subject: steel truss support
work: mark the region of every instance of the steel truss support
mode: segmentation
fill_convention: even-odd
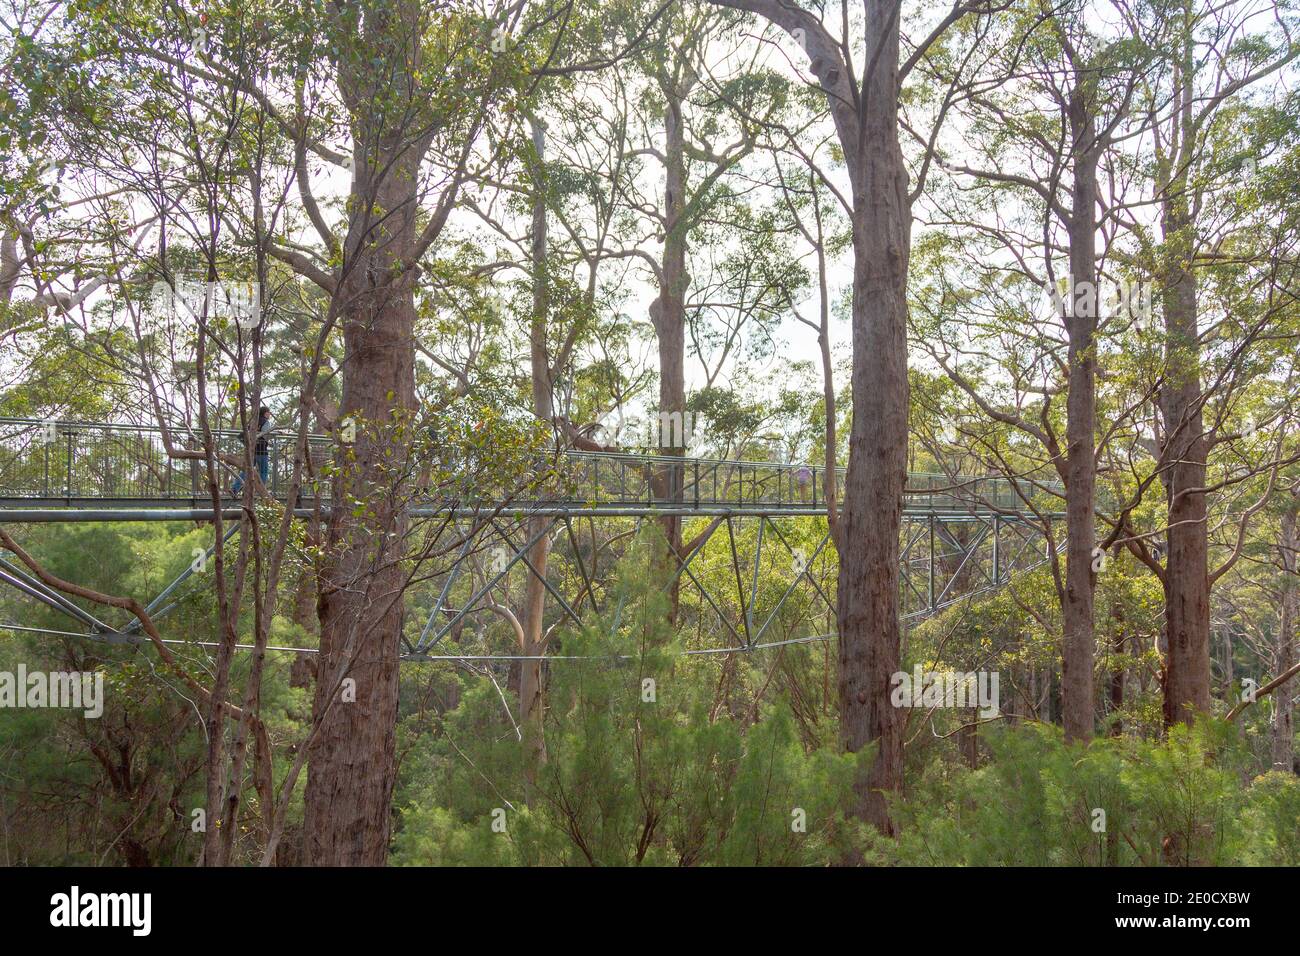
[[[533,575],[537,575],[536,569],[524,558],[524,554],[544,537],[550,534],[559,519],[552,519],[515,551],[473,595],[460,610],[441,626],[431,639],[423,637],[411,651],[412,656],[417,657],[439,643],[456,625],[477,608],[480,601],[502,580],[507,576],[511,568],[522,560]],[[455,577],[460,575],[460,568],[470,557],[472,550],[470,543],[477,541],[480,536],[491,530],[499,534],[499,529],[493,524],[480,526],[473,534],[467,536],[467,542],[451,572],[448,582],[444,586],[444,594],[449,593]],[[437,614],[446,600],[444,595],[433,613]],[[544,577],[538,576],[540,580],[550,588]],[[503,535],[508,543],[509,538]],[[426,624],[425,633],[429,630]]]
[[[142,622],[136,616],[125,626],[119,629],[110,626],[7,560],[0,558],[0,582],[9,584],[18,590],[67,615],[90,629],[89,636],[107,639],[117,643],[137,643],[141,637]],[[157,619],[179,606],[179,601],[158,608],[195,573],[204,569],[219,545],[215,541],[206,551],[203,557],[193,562],[145,607],[146,613]],[[228,542],[241,526],[234,522],[223,538],[221,544]]]
[[[906,519],[900,550],[905,620],[915,621],[933,615],[963,600],[987,593],[1006,584],[1012,575],[1041,565],[1045,559],[1032,545],[1044,534],[1038,525],[1003,515],[928,515],[922,520]]]
[[[0,580],[33,598],[87,626],[96,634],[114,634],[115,630],[20,568],[5,560],[0,558]]]
[[[824,580],[832,570],[831,536],[822,516],[776,512],[692,514],[698,521],[689,547],[673,554],[661,589],[683,588],[700,614],[716,620],[720,647],[707,649],[709,654],[753,650],[769,637],[798,592],[808,596],[780,642],[827,639],[826,628],[812,625],[823,616],[835,619],[834,590]],[[663,510],[640,509],[598,514],[551,509],[453,513],[448,528],[455,534],[451,564],[442,575],[437,598],[416,639],[403,638],[405,660],[456,658],[455,654],[432,654],[444,638],[470,617],[487,610],[488,598],[516,568],[541,582],[547,594],[548,627],[560,621],[585,627],[584,616],[603,615],[601,556],[617,538],[638,533],[646,518],[661,515]],[[933,513],[905,514],[900,542],[902,618],[912,623],[1007,583],[1013,575],[1043,563],[1042,527],[1010,515]],[[141,621],[135,619],[118,631],[8,562],[0,558],[0,581],[67,615],[101,639],[140,642]],[[174,596],[242,526],[237,520],[201,560],[191,564],[146,606],[156,618],[179,606]],[[552,557],[543,573],[529,555],[543,536],[552,536]],[[593,533],[588,547],[573,522],[586,519]],[[707,548],[725,524],[726,546]],[[610,619],[616,632],[624,612],[621,600]],[[539,515],[545,519],[538,530],[528,535],[529,520]],[[496,558],[486,564],[485,552]],[[596,534],[604,526],[603,542]]]
[[[688,551],[673,554],[674,569],[660,587],[665,594],[682,581],[699,600],[701,610],[710,610],[735,649],[753,649],[768,632],[799,587],[807,587],[826,612],[833,613],[833,603],[812,571],[830,543],[829,529],[821,531],[810,556],[798,556],[776,518],[760,516],[753,535],[742,539],[737,524],[739,519],[715,518],[695,536]],[[517,566],[541,582],[554,602],[551,609],[579,627],[585,623],[584,610],[600,613],[596,590],[596,561],[599,548],[586,558],[571,520],[555,518],[539,532],[522,541],[517,531],[525,522],[508,528],[501,521],[491,520],[467,534],[445,576],[436,603],[408,656],[417,659],[430,653],[462,620],[484,609],[484,599]],[[465,579],[467,570],[481,565],[481,556],[491,541],[506,545],[495,564],[458,604],[452,596],[457,583]],[[777,600],[765,607],[761,601],[765,562],[772,565],[774,553],[784,555],[791,570]],[[708,576],[699,572],[697,561],[723,525],[727,530],[727,548],[718,554],[725,555],[730,565],[724,572],[715,567]],[[541,574],[528,555],[542,536],[556,533],[562,526],[565,548],[555,548],[545,574]],[[734,583],[736,613],[728,614],[722,596],[709,584],[709,578],[729,578]],[[621,606],[614,609],[613,628],[621,619]]]

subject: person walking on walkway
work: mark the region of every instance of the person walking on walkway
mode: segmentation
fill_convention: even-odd
[[[259,410],[259,416],[256,442],[254,452],[254,461],[263,485],[267,485],[269,481],[269,435],[272,428],[271,413],[269,408],[263,405]],[[237,495],[241,492],[246,475],[242,471],[232,487],[232,495]],[[240,437],[241,442],[245,442],[245,436],[241,432]]]
[[[807,502],[809,490],[812,484],[813,474],[811,468],[805,464],[799,466],[795,473],[795,478],[797,485],[799,498],[801,502]]]

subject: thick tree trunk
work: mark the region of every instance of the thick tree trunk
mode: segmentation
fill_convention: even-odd
[[[904,282],[907,257],[907,207],[881,204],[881,218],[889,216],[904,234],[868,222],[855,229],[856,255],[853,310],[854,341],[853,406],[841,533],[842,546],[837,593],[841,737],[847,750],[855,752],[874,742],[879,747],[871,771],[859,788],[860,804],[866,818],[884,832],[892,832],[883,793],[901,787],[902,738],[899,711],[890,704],[890,680],[899,669],[898,579],[898,536],[905,471],[908,384],[906,379]],[[906,201],[901,188],[896,197]]]
[[[853,341],[852,416],[843,509],[837,542],[840,554],[837,594],[840,730],[843,746],[853,753],[873,744],[877,750],[871,768],[857,784],[857,814],[886,834],[895,832],[888,813],[887,795],[902,788],[902,720],[890,701],[890,680],[899,667],[900,648],[898,547],[907,458],[908,388],[906,334],[911,215],[907,170],[898,141],[900,23],[897,4],[865,3],[862,37],[869,57],[860,86],[844,56],[844,49],[811,12],[780,0],[715,0],[717,4],[761,14],[795,38],[809,56],[809,67],[827,98],[851,182],[854,267],[851,316]]]
[[[1205,487],[1208,449],[1203,423],[1199,362],[1196,283],[1190,264],[1190,241],[1185,189],[1176,182],[1164,203],[1163,230],[1170,258],[1161,281],[1165,331],[1166,380],[1159,397],[1166,436],[1161,477],[1167,494],[1168,554],[1164,582],[1168,639],[1168,678],[1165,686],[1164,713],[1166,724],[1190,723],[1196,715],[1210,710],[1210,589],[1208,571],[1208,536]]]
[[[1095,541],[1094,512],[1096,469],[1095,465],[1097,278],[1095,250],[1098,146],[1093,108],[1086,94],[1076,84],[1069,110],[1074,166],[1074,185],[1070,227],[1070,305],[1066,319],[1068,337],[1067,452],[1064,479],[1066,487],[1066,581],[1063,608],[1062,717],[1066,740],[1089,740],[1094,733],[1094,601],[1095,573],[1093,569]]]
[[[353,507],[334,507],[327,528],[328,563],[322,569],[319,600],[320,650],[313,717],[322,724],[311,745],[305,801],[306,862],[310,865],[381,865],[386,861],[395,770],[395,729],[398,705],[398,657],[403,615],[405,513],[391,483],[406,470],[414,405],[413,270],[403,268],[414,248],[418,152],[396,134],[372,135],[364,126],[353,139],[358,145],[353,185],[354,209],[345,245],[344,273],[336,295],[346,351],[341,420],[355,426],[355,441],[339,447],[332,493],[335,503],[358,500],[366,505],[360,517]]]
[[[1280,554],[1284,574],[1281,618],[1277,638],[1277,658],[1276,673],[1282,674],[1295,665],[1297,650],[1297,632],[1300,628],[1300,544],[1300,508],[1294,505],[1283,515]],[[1294,678],[1273,691],[1274,714],[1272,755],[1274,769],[1290,772],[1294,770],[1294,741],[1293,700],[1300,685],[1300,679]]]
[[[909,392],[906,341],[907,306],[906,295],[911,219],[907,174],[897,136],[898,25],[884,5],[870,5],[866,27],[867,49],[880,51],[863,96],[862,122],[855,140],[845,144],[853,182],[852,415],[840,539],[842,545],[837,592],[840,728],[843,745],[853,753],[873,743],[877,749],[870,771],[858,784],[859,813],[883,833],[894,833],[885,795],[902,788],[902,720],[890,700],[890,683],[900,664],[898,545],[906,461]]]

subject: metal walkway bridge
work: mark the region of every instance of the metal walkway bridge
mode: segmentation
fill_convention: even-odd
[[[579,521],[597,525],[675,516],[696,523],[671,583],[692,586],[718,619],[730,651],[760,647],[793,593],[802,592],[820,606],[832,631],[834,583],[827,577],[826,474],[822,466],[558,450],[547,460],[554,482],[520,496],[498,489],[442,487],[410,498],[408,514],[446,519],[463,532],[458,555],[442,576],[441,593],[419,637],[407,639],[408,657],[428,657],[439,642],[483,607],[483,600],[517,568],[542,579],[559,613],[581,623],[585,609],[600,610],[599,548],[574,531]],[[203,460],[174,456],[167,449],[203,450],[201,438],[190,430],[131,424],[0,418],[0,523],[167,520],[210,521],[215,517]],[[1059,513],[1059,489],[1039,483],[910,473],[906,488],[900,549],[903,615],[913,621],[1005,584],[1012,574],[1043,562],[1046,544],[1042,517]],[[112,628],[8,561],[0,558],[0,581],[74,618],[95,636],[138,640],[139,622]],[[327,464],[333,459],[335,438],[310,435],[293,504],[296,515],[327,514],[330,506]],[[271,435],[265,495],[285,506],[295,468],[296,441],[289,435]],[[719,550],[731,565],[734,593],[719,595],[699,566],[708,540],[724,528],[730,547]],[[236,475],[229,462],[244,457],[241,432],[213,431],[212,446],[230,480]],[[541,575],[527,556],[542,533],[567,546]],[[167,613],[193,569],[186,570],[147,607],[150,614]],[[243,515],[239,502],[229,496],[220,504],[233,536]],[[798,518],[818,527],[813,536],[791,534]],[[463,586],[458,608],[449,604],[458,581]]]

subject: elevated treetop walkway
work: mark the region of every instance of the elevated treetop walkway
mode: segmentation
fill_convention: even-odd
[[[459,552],[440,576],[440,593],[419,635],[404,636],[407,659],[464,658],[461,654],[435,655],[438,644],[484,610],[513,571],[541,579],[557,612],[578,624],[607,599],[600,563],[618,559],[596,544],[598,524],[615,519],[649,520],[670,515],[706,519],[664,587],[680,584],[696,591],[724,646],[694,653],[727,653],[766,647],[792,594],[802,593],[819,622],[816,633],[776,641],[780,644],[827,639],[835,632],[830,530],[796,532],[789,520],[825,515],[825,468],[815,465],[553,450],[541,458],[528,494],[490,488],[489,452],[432,448],[411,467],[408,513],[450,518]],[[175,454],[203,450],[201,437],[185,429],[142,425],[0,418],[0,523],[145,520],[210,520],[215,516],[206,476],[206,458]],[[1050,552],[1050,527],[1038,519],[1060,515],[1060,489],[1051,485],[994,478],[909,474],[899,543],[901,616],[914,621],[1007,584],[1014,574],[1042,563]],[[300,481],[292,508],[304,516],[328,511],[335,438],[310,435],[304,460],[298,462],[294,436],[271,434],[266,492],[286,505],[296,467]],[[71,618],[95,640],[140,642],[140,621],[112,627],[6,558],[0,558],[0,581]],[[221,461],[223,488],[229,488],[245,455],[241,432],[224,430],[212,434],[213,450]],[[179,606],[185,582],[205,565],[197,560],[145,607],[155,619]],[[541,536],[551,536],[556,560],[539,570],[528,557]],[[233,519],[227,539],[241,527],[241,503],[228,496],[220,504],[222,516]],[[725,534],[728,547],[705,552],[705,546],[715,533]],[[591,524],[591,535],[574,533],[579,520]],[[719,560],[729,566],[720,574],[706,567]],[[9,630],[45,630],[5,624]],[[438,486],[421,494],[423,482]]]
[[[133,520],[204,517],[212,514],[204,461],[170,456],[161,428],[136,424],[0,418],[0,521]],[[552,453],[555,480],[524,497],[467,486],[411,495],[411,510],[416,513],[479,512],[486,509],[578,516],[643,516],[661,514],[798,516],[825,513],[826,468],[812,464],[722,460],[629,453],[566,451]],[[1054,487],[993,477],[951,478],[938,474],[909,473],[903,507],[907,516],[925,515],[1016,518],[1030,511],[1030,501],[1047,514],[1061,507]],[[319,503],[327,509],[330,492],[327,470],[336,441],[329,436],[311,435],[294,506],[305,511]],[[283,502],[290,488],[297,444],[293,435],[274,433],[269,437],[268,493]],[[220,458],[243,460],[242,432],[213,431],[214,450]],[[184,428],[170,428],[166,436],[174,450],[202,451],[202,437]],[[465,474],[473,472],[473,461],[440,461],[441,470]],[[223,463],[223,488],[228,489],[237,471]],[[839,469],[838,487],[843,487],[845,469]]]

